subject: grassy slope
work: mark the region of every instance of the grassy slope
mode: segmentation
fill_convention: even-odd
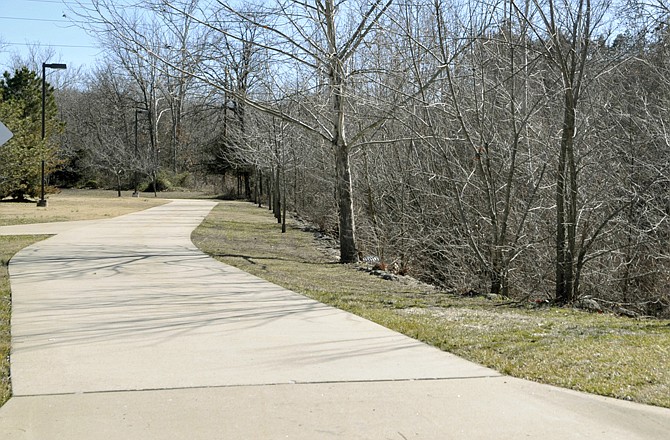
[[[292,227],[284,235],[268,211],[243,202],[226,202],[219,205],[193,234],[195,244],[225,263],[230,264],[273,282],[321,301],[352,312],[418,339],[510,375],[583,391],[661,406],[670,407],[670,321],[639,320],[587,313],[565,308],[527,309],[510,307],[480,299],[465,299],[439,293],[420,285],[382,280],[344,265],[335,264],[314,246],[313,235]]]

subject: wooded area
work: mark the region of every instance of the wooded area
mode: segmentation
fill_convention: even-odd
[[[235,176],[235,193],[274,210],[280,223],[289,210],[339,238],[341,262],[350,263],[369,256],[395,270],[437,283],[451,291],[489,293],[517,299],[571,303],[587,296],[621,310],[657,316],[670,314],[670,137],[666,125],[670,100],[668,4],[663,1],[614,3],[604,0],[447,1],[443,0],[251,1],[145,0],[133,7],[117,6],[113,0],[92,0],[75,8],[106,49],[105,57],[84,83],[57,90],[57,101],[66,126],[59,158],[65,165],[52,178],[52,184],[84,184],[132,188],[142,181],[155,191],[168,184],[188,187],[213,176]]]

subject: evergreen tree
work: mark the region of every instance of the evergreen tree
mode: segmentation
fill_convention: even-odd
[[[12,74],[5,72],[0,80],[0,119],[14,134],[13,138],[0,148],[0,197],[4,198],[10,196],[17,199],[23,199],[27,196],[36,197],[39,192],[41,181],[41,162],[44,157],[47,168],[47,173],[52,171],[56,165],[55,158],[56,149],[50,140],[51,136],[62,131],[62,124],[57,121],[57,109],[52,87],[47,84],[45,106],[45,122],[46,134],[44,142],[41,138],[41,115],[42,81],[36,72],[23,67]]]

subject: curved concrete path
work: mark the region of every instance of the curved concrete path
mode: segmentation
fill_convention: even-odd
[[[214,202],[182,200],[118,218],[63,227],[58,235],[24,249],[12,259],[10,269],[13,294],[13,334],[12,375],[14,396],[0,411],[0,439],[311,439],[330,438],[353,439],[516,439],[520,438],[567,439],[666,439],[670,430],[670,410],[645,406],[573,392],[514,379],[440,351],[365,320],[314,301],[220,263],[199,252],[190,241],[190,233],[214,206]]]

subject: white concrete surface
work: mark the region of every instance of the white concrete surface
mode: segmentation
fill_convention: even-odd
[[[79,228],[83,226],[91,225],[103,220],[83,220],[79,221],[59,222],[31,224],[17,225],[0,226],[0,236],[19,235],[50,235],[59,234],[70,230]]]

